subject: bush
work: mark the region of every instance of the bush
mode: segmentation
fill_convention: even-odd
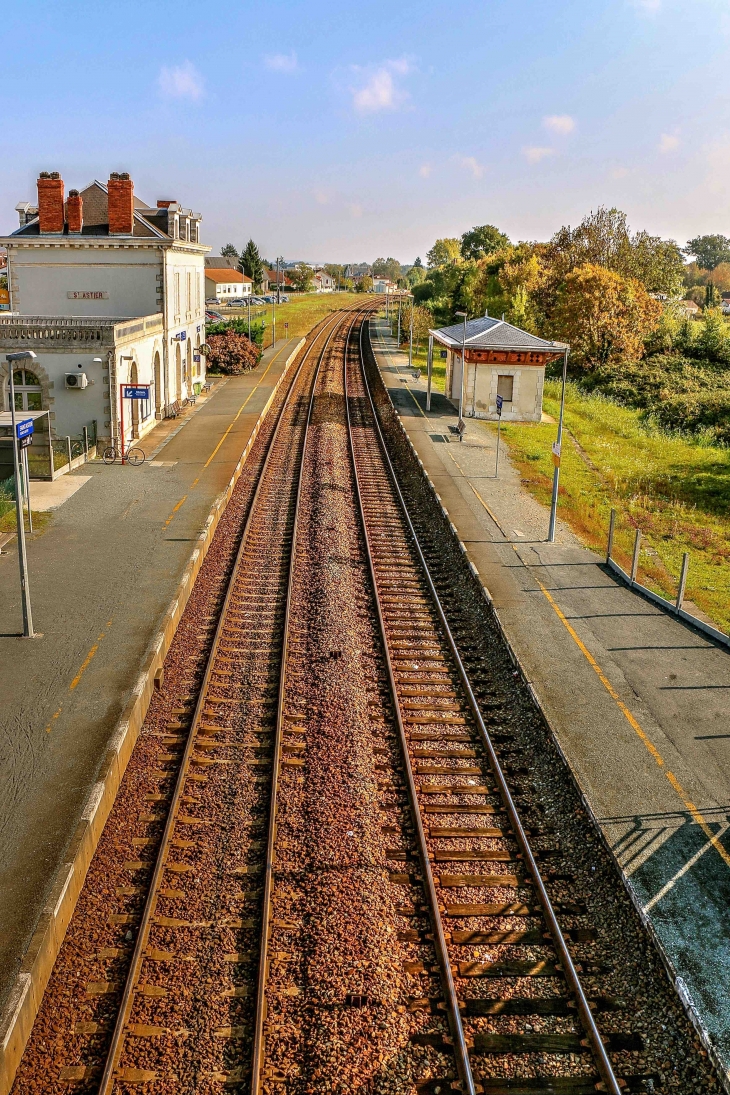
[[[243,334],[239,334],[232,326],[227,325],[224,331],[206,336],[207,341],[203,350],[207,359],[208,371],[219,372],[228,375],[237,375],[252,369],[257,365],[261,355],[259,348]]]
[[[234,331],[238,334],[248,337],[248,319],[244,317],[236,317],[227,321],[211,323],[206,324],[206,337],[213,335],[224,334],[229,329]],[[263,346],[263,326],[259,323],[251,323],[251,341],[260,347]]]

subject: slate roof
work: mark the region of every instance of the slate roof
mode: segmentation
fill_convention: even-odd
[[[501,350],[516,350],[529,352],[560,353],[566,348],[566,344],[543,339],[502,320],[491,317],[480,317],[466,322],[466,346],[470,349]],[[463,322],[440,329],[435,329],[430,331],[436,340],[449,347],[459,348],[465,335]]]
[[[80,192],[83,202],[83,217],[82,236],[108,236],[108,191],[106,185],[96,180]],[[167,232],[167,209],[159,210],[155,207],[149,207],[134,195],[134,206],[133,237],[170,239]],[[40,236],[39,220],[37,216],[11,234],[16,237]],[[65,222],[63,235],[68,235],[68,227]]]

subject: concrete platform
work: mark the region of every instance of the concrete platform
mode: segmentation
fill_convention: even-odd
[[[119,720],[138,695],[140,669],[179,591],[195,552],[202,562],[200,530],[211,530],[211,513],[216,512],[264,407],[303,339],[280,340],[252,373],[218,381],[211,395],[179,420],[163,422],[139,443],[154,459],[138,468],[92,462],[58,481],[67,489],[79,479],[84,487],[66,498],[43,533],[28,538],[29,574],[35,628],[43,637],[28,641],[18,637],[21,621],[17,559],[14,540],[0,559],[0,662],[3,674],[0,708],[0,1028],[7,1019],[9,994],[18,991],[18,970],[30,968],[24,957],[62,867],[73,863],[75,834],[111,743],[118,749],[128,727]],[[51,901],[51,911],[60,909],[65,891]]]
[[[374,329],[373,343],[383,376],[405,428],[486,587],[508,640],[521,662],[623,874],[635,902],[657,938],[681,992],[728,1077],[730,1061],[730,835],[730,655],[618,582],[594,553],[585,549],[567,527],[559,522],[556,544],[546,544],[548,512],[526,492],[502,442],[499,479],[495,479],[495,432],[488,425],[469,419],[464,443],[457,440],[455,407],[441,395],[434,395],[430,414],[425,411],[425,380],[416,383],[383,323]]]

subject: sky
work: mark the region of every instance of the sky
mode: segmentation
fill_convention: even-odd
[[[388,4],[232,0],[215,5],[194,0],[116,0],[115,4],[46,0],[4,0],[0,31],[3,117],[0,126],[0,233],[17,227],[16,203],[35,199],[35,181],[40,170],[60,170],[68,190],[126,169],[144,201],[171,198],[203,214],[203,240],[215,250],[230,241],[240,250],[252,236],[265,256],[324,262],[368,261],[392,255],[405,264],[424,256],[435,239],[491,222],[515,240],[544,239],[603,204],[625,210],[633,227],[684,242],[699,233],[730,233],[730,9],[724,0],[404,0]]]

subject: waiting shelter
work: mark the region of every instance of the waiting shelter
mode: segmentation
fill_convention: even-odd
[[[485,316],[429,332],[428,365],[428,405],[430,401],[434,343],[446,361],[446,396],[460,408],[462,418],[473,417],[496,420],[498,416],[497,396],[502,398],[502,419],[510,421],[541,421],[545,366],[553,360],[562,359],[568,348],[566,344],[542,339],[503,320]]]

